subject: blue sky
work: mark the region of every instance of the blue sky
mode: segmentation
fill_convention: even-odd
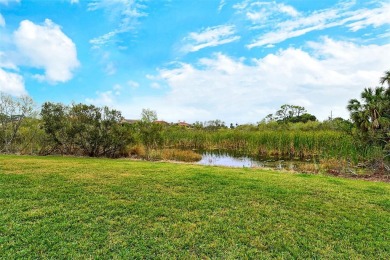
[[[191,122],[221,119],[228,123],[255,123],[287,103],[306,107],[308,111],[323,120],[331,114],[348,118],[348,113],[345,108],[349,99],[356,98],[365,87],[374,87],[385,70],[390,70],[390,1],[311,1],[307,0],[275,1],[240,0],[202,0],[198,1],[176,0],[77,0],[0,0],[0,91],[16,96],[29,95],[34,99],[38,106],[46,101],[61,102],[67,104],[74,102],[90,103],[100,106],[104,105],[121,110],[125,118],[138,118],[143,107],[156,110],[160,119],[172,122],[183,121]]]

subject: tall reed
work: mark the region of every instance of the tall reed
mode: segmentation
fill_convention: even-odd
[[[191,129],[167,129],[163,134],[163,143],[165,147],[185,149],[199,149],[208,150],[215,149],[233,151],[244,154],[255,156],[263,156],[298,157],[302,158],[316,156],[324,158],[338,158],[340,157],[356,161],[367,158],[376,151],[373,149],[368,148],[363,149],[355,142],[352,136],[339,131],[325,130],[306,131],[298,130],[279,130],[273,131],[269,130],[259,131],[244,131],[240,130],[224,129],[216,131],[210,131]]]

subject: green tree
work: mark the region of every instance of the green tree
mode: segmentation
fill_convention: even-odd
[[[307,113],[306,109],[304,107],[295,105],[283,104],[280,108],[275,114],[274,118],[272,114],[267,115],[267,116],[264,120],[264,122],[273,122],[271,121],[275,120],[278,122],[289,123],[296,123],[301,122],[305,123],[311,121],[315,121],[317,120],[315,116],[311,114]]]
[[[306,123],[310,121],[315,121],[318,119],[313,115],[308,113],[304,113],[304,114],[296,116],[294,116],[288,119],[288,122],[294,123],[303,122],[301,123]]]
[[[352,128],[353,128],[353,124],[351,121],[347,120],[344,119],[340,117],[335,117],[337,118],[329,118],[322,123],[321,126],[323,129],[327,129],[343,131],[349,134],[351,134]]]
[[[141,116],[141,121],[147,123],[152,123],[156,121],[158,119],[156,111],[149,109],[142,109]]]
[[[115,157],[119,155],[124,151],[126,146],[134,142],[133,129],[127,124],[121,124],[123,118],[120,111],[104,107],[102,111],[102,117],[100,127],[102,135],[101,138],[102,154],[108,157]]]
[[[123,117],[119,111],[110,109],[107,107],[97,107],[93,105],[79,104],[74,104],[70,107],[54,103],[46,102],[42,107],[41,114],[45,131],[54,145],[46,152],[50,154],[58,150],[62,153],[87,155],[93,157],[101,156],[112,157],[116,157],[123,153],[125,147],[133,141],[131,130],[128,126],[122,123]]]
[[[69,112],[68,116],[71,123],[71,129],[68,133],[70,138],[68,139],[74,139],[75,144],[83,151],[83,153],[89,155],[87,156],[95,157],[100,155],[101,142],[102,134],[100,126],[101,122],[101,108],[96,107],[93,105],[77,104],[72,106]]]
[[[217,119],[215,120],[210,120],[204,123],[204,128],[207,130],[215,131],[219,129],[223,129],[227,128],[224,121]]]
[[[204,124],[202,122],[198,121],[196,121],[196,122],[192,124],[192,127],[195,129],[199,129],[197,130],[202,129],[204,128]]]
[[[4,93],[0,92],[0,152],[11,153],[16,151],[15,148],[16,141],[17,141],[20,134],[20,128],[27,117],[35,117],[34,103],[32,99],[28,96],[24,96],[17,98],[11,96]]]
[[[117,157],[123,151],[127,144],[132,142],[131,136],[125,125],[121,124],[123,117],[119,111],[105,107],[97,107],[93,105],[78,104],[72,106],[69,115],[72,125],[71,135],[75,138],[75,143],[83,150],[84,154],[93,157],[101,156],[112,157]]]
[[[46,143],[48,139],[46,134],[44,130],[41,126],[42,126],[42,120],[34,117],[26,117],[21,125],[19,129],[18,144],[17,151],[23,154],[42,154],[42,153],[46,147]]]
[[[377,144],[383,146],[387,144],[389,140],[390,112],[390,90],[383,87],[377,87],[375,88],[365,88],[361,95],[361,101],[354,99],[350,100],[347,108],[350,112],[351,119],[358,130],[358,134],[363,141],[370,144]]]
[[[157,148],[162,142],[162,128],[163,128],[161,124],[154,123],[157,119],[157,114],[155,111],[148,109],[143,109],[141,115],[141,120],[138,124],[139,128],[139,133],[141,141],[145,147],[146,149],[146,156],[148,160],[150,159],[150,155],[152,150]]]
[[[70,138],[72,130],[71,129],[71,123],[68,116],[69,112],[69,107],[59,103],[45,102],[42,106],[40,114],[43,122],[43,128],[48,137],[46,148],[42,153],[45,154],[50,154],[54,152],[58,152],[62,154],[67,154],[72,152],[73,141],[74,137]]]
[[[386,83],[387,83],[389,88],[390,88],[390,70],[386,71],[385,71],[383,76],[380,79],[380,84],[383,85]]]

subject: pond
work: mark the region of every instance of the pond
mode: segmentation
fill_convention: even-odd
[[[301,168],[302,165],[315,163],[315,161],[311,159],[304,160],[294,159],[264,158],[253,158],[248,156],[240,155],[236,155],[225,152],[213,151],[209,151],[205,152],[202,152],[202,159],[197,164],[204,165],[217,166],[240,167],[246,167],[250,168],[255,167],[279,169],[294,170]]]

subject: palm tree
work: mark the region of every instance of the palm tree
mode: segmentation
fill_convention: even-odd
[[[352,120],[358,128],[366,132],[367,128],[363,126],[366,124],[365,123],[363,119],[364,119],[363,112],[363,108],[361,103],[356,99],[351,99],[348,104],[347,108],[350,112],[350,116]]]
[[[364,108],[367,112],[371,123],[371,128],[374,129],[378,129],[380,126],[381,117],[386,104],[385,95],[385,89],[382,87],[378,87],[373,90],[370,88],[366,89],[362,92],[361,97],[365,102]]]
[[[365,132],[371,129],[375,129],[379,127],[379,122],[380,114],[379,112],[381,104],[380,103],[381,97],[384,89],[380,87],[374,90],[370,88],[365,88],[361,95],[362,103],[355,99],[350,100],[347,108],[351,114],[351,119],[356,123],[359,128]]]
[[[347,108],[350,112],[351,119],[361,132],[366,140],[377,142],[377,141],[386,143],[388,139],[387,134],[389,131],[390,121],[390,117],[389,113],[390,109],[390,90],[383,87],[378,87],[374,89],[370,88],[365,88],[361,95],[361,102],[355,99],[350,100]]]
[[[380,84],[384,85],[385,82],[386,84],[386,81],[390,89],[390,70],[386,71],[385,70],[384,77],[383,75],[380,79]]]

